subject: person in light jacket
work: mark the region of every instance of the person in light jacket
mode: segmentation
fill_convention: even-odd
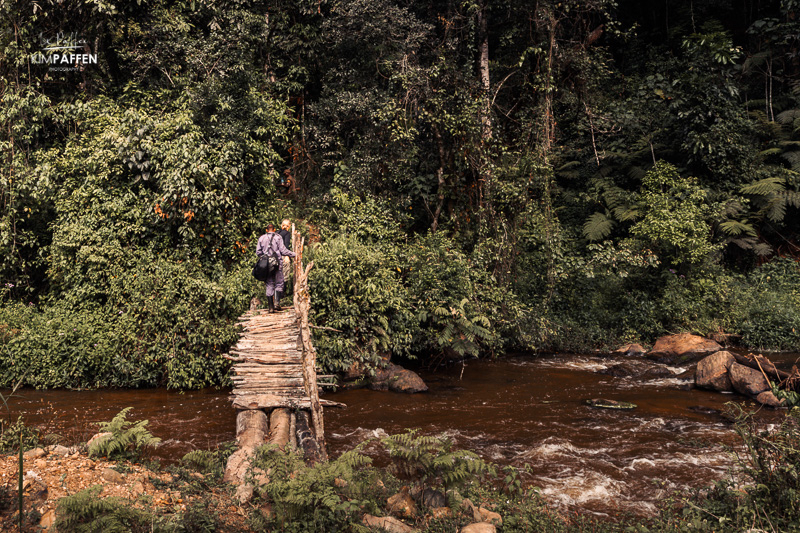
[[[282,257],[284,277],[284,284],[285,290],[280,293],[277,297],[278,303],[283,294],[292,292],[293,282],[293,274],[289,257],[287,256]],[[283,238],[284,244],[287,249],[292,250],[291,220],[285,218],[281,223],[281,228],[275,232]]]
[[[295,253],[287,249],[283,242],[283,238],[275,232],[275,228],[273,224],[269,224],[266,229],[266,233],[259,237],[256,253],[258,257],[267,253],[277,255],[282,258],[284,256],[294,257]],[[265,282],[265,289],[269,308],[269,312],[280,311],[280,299],[284,290],[283,260],[279,260],[278,269],[269,276]]]

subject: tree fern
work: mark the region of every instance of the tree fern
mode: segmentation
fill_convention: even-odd
[[[742,187],[740,192],[751,197],[758,210],[758,215],[764,217],[773,222],[780,222],[784,220],[788,207],[800,207],[800,191],[787,188],[789,177],[794,177],[796,182],[796,174],[788,170],[783,169],[782,175],[772,176],[758,180]]]
[[[740,236],[744,235],[755,236],[756,234],[755,228],[751,225],[737,220],[728,220],[719,224],[719,228],[726,234],[732,236]]]

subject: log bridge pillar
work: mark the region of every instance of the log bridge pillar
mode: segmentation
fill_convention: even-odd
[[[239,448],[228,460],[224,480],[238,485],[237,492],[240,501],[247,501],[252,495],[255,483],[266,483],[268,473],[251,471],[251,462],[258,447],[267,443],[301,448],[307,462],[326,461],[327,457],[324,435],[323,406],[344,407],[344,404],[319,399],[319,382],[316,370],[316,353],[312,345],[308,317],[310,302],[306,277],[314,262],[302,267],[303,238],[293,229],[293,246],[296,257],[293,264],[294,290],[293,306],[276,313],[269,313],[265,310],[252,310],[239,317],[243,330],[238,343],[224,356],[236,363],[232,366],[234,387],[232,395],[233,406],[238,410],[236,422],[236,437]]]

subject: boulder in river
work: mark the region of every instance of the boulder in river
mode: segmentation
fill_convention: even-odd
[[[398,367],[399,370],[390,377],[388,384],[391,391],[398,392],[411,393],[424,392],[428,390],[427,386],[418,374],[410,370]]]
[[[394,364],[390,363],[384,368],[377,370],[375,375],[372,379],[369,388],[373,390],[390,390],[396,392],[411,393],[424,392],[428,390],[427,386],[417,373]]]
[[[757,397],[760,393],[770,390],[770,385],[763,375],[761,371],[736,363],[732,363],[729,369],[729,375],[733,388],[739,393],[753,397]]]
[[[610,409],[627,410],[635,409],[638,405],[628,402],[605,399],[590,399],[583,402],[588,406],[596,408]]]
[[[785,407],[785,400],[779,400],[771,390],[760,393],[755,397],[756,401],[765,406],[774,408],[778,408]]]
[[[659,338],[653,348],[647,355],[648,358],[664,363],[671,364],[679,364],[691,361],[701,356],[713,353],[722,349],[721,345],[714,341],[703,337],[687,333],[670,335]]]
[[[695,378],[695,382],[698,387],[724,392],[729,392],[734,390],[729,377],[729,369],[735,361],[734,355],[727,351],[719,351],[706,357],[698,362]]]
[[[613,352],[611,352],[618,355],[631,356],[638,356],[647,352],[640,344],[635,343],[631,343],[622,346]]]

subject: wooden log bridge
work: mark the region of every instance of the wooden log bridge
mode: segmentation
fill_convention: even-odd
[[[224,356],[235,362],[232,368],[234,386],[232,396],[233,407],[237,409],[236,436],[239,449],[229,458],[224,478],[226,482],[238,484],[237,495],[242,502],[252,497],[255,483],[267,482],[268,473],[251,472],[250,464],[257,448],[266,443],[301,448],[307,462],[326,461],[327,457],[324,434],[323,406],[345,407],[339,403],[319,399],[319,379],[331,376],[318,376],[316,370],[316,353],[312,345],[308,317],[310,305],[307,278],[313,262],[303,267],[302,260],[304,240],[293,228],[292,233],[294,253],[293,276],[294,293],[292,306],[274,314],[262,309],[250,310],[239,318],[243,329],[238,343]]]

